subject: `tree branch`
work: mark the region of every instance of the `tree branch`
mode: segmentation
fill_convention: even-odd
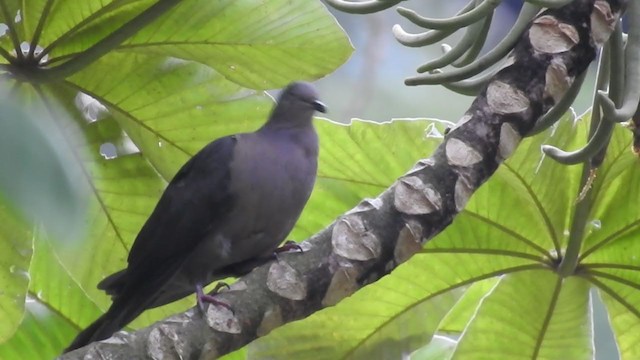
[[[219,295],[221,300],[233,307],[234,313],[223,307],[209,306],[204,317],[192,309],[132,333],[120,332],[112,338],[66,354],[60,359],[107,358],[112,359],[155,358],[172,353],[181,358],[212,359],[239,348],[285,323],[305,317],[324,307],[330,306],[367,284],[374,282],[421,249],[423,243],[443,230],[463,208],[474,191],[494,173],[500,163],[514,151],[522,137],[532,129],[536,121],[557,102],[594,58],[597,49],[609,36],[619,18],[625,1],[615,0],[587,0],[576,0],[567,6],[539,14],[523,34],[505,65],[480,93],[466,113],[430,158],[422,160],[376,199],[366,200],[342,216],[327,228],[303,243],[304,253],[284,254],[280,259],[261,266]]]

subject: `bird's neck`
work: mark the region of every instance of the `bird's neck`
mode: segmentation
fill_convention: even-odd
[[[311,120],[302,122],[298,123],[270,121],[261,127],[257,132],[267,136],[283,136],[287,137],[294,136],[305,136],[305,134],[315,134],[315,129]]]
[[[299,129],[303,130],[307,128],[313,127],[312,122],[314,113],[314,109],[308,106],[297,106],[284,104],[280,104],[274,108],[263,128],[270,129],[276,129],[280,130],[289,129]]]
[[[257,131],[257,135],[269,138],[274,138],[277,140],[282,140],[286,139],[292,143],[304,149],[306,153],[313,155],[318,153],[318,137],[312,122],[310,120],[306,126],[290,126],[290,124],[272,123],[269,122]]]

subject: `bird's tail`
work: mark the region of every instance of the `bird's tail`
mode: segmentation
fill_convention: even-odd
[[[103,340],[108,338],[121,329],[143,312],[146,308],[145,304],[120,304],[117,299],[105,314],[101,316],[85,329],[79,333],[71,343],[64,351],[64,353],[83,347],[93,342]]]
[[[84,346],[92,342],[109,338],[110,336],[121,328],[114,320],[115,320],[109,310],[101,316],[85,329],[79,333],[69,346],[63,351],[66,353]]]

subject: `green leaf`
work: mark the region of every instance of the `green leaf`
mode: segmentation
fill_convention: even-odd
[[[183,0],[174,8],[118,47],[118,51],[184,59],[201,63],[211,67],[232,81],[243,86],[256,89],[279,88],[296,79],[317,79],[332,71],[347,60],[352,50],[348,39],[335,20],[319,1],[297,2],[278,0],[261,3],[245,0],[210,1],[206,0]],[[136,14],[151,6],[151,1],[139,1],[132,4],[114,1],[105,7],[94,3],[92,8],[84,11],[69,10],[77,19],[97,17],[93,22],[77,31],[66,29],[72,36],[55,33],[64,40],[57,43],[50,55],[50,62],[65,60],[94,44]],[[60,17],[51,26],[63,28]],[[71,0],[64,4],[74,4]]]
[[[453,355],[453,359],[480,359],[491,358],[497,354],[512,359],[556,359],[560,358],[575,359],[593,358],[591,306],[589,295],[589,284],[584,280],[577,278],[562,279],[552,272],[545,270],[525,271],[503,276],[497,286],[483,300],[475,316],[463,334]]]
[[[25,25],[28,29],[27,34],[33,34],[37,21],[44,21],[43,29],[38,43],[45,48],[53,45],[55,50],[51,53],[52,57],[59,53],[61,48],[78,52],[91,46],[107,35],[119,28],[127,21],[152,4],[153,0],[89,0],[83,1],[82,6],[78,6],[78,2],[67,0],[36,0],[41,3],[39,7],[31,6],[32,1],[23,5],[23,11],[25,15]],[[43,12],[45,2],[51,2],[49,12]],[[27,35],[26,39],[32,40],[32,36]]]
[[[200,0],[186,0],[121,46],[119,50],[156,54],[196,61],[210,66],[232,81],[249,88],[259,89],[280,88],[295,79],[317,79],[332,71],[348,59],[352,50],[348,39],[335,20],[319,1],[304,1],[272,0],[268,2],[229,0],[218,1]]]
[[[255,130],[265,122],[272,104],[271,98],[261,93],[248,92],[209,68],[197,63],[146,55],[114,53],[103,58],[84,71],[70,78],[66,84],[69,90],[82,92],[90,95],[107,108],[120,126],[140,150],[142,154],[168,182],[175,173],[188,159],[212,140],[233,133]]]

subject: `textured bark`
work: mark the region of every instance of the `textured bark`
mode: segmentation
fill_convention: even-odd
[[[304,254],[283,254],[279,260],[261,266],[219,295],[220,300],[231,305],[235,313],[223,307],[209,306],[204,317],[192,309],[132,333],[121,332],[109,339],[64,355],[61,359],[141,359],[154,358],[212,359],[241,347],[284,323],[303,318],[346,297],[365,285],[376,281],[419,250],[425,242],[443,230],[463,208],[472,194],[493,174],[501,162],[511,154],[539,117],[561,98],[578,75],[584,71],[595,57],[597,47],[607,40],[619,16],[625,0],[576,0],[566,7],[541,13],[524,33],[503,68],[481,93],[431,157],[418,162],[416,166],[375,199],[366,200],[339,218],[330,226],[303,243]]]

